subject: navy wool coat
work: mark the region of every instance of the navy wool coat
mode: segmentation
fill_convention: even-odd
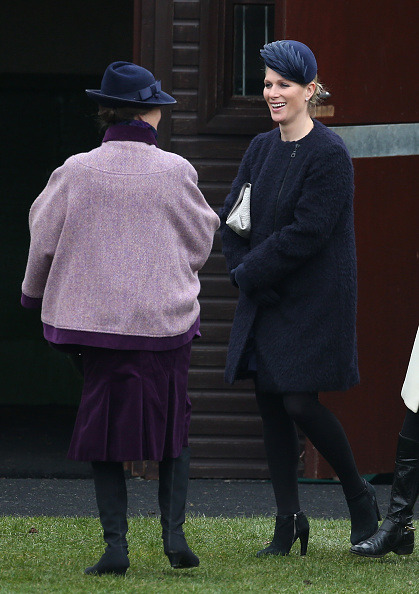
[[[255,354],[259,389],[263,391],[281,392],[345,390],[359,382],[356,340],[356,261],[353,208],[354,183],[352,162],[341,138],[315,119],[314,127],[308,135],[296,142],[282,142],[279,128],[255,137],[244,156],[231,190],[220,213],[223,249],[229,272],[241,264],[247,290],[241,291],[231,332],[225,377],[229,384],[249,376],[246,354],[250,345]],[[233,232],[224,222],[242,186],[246,181],[252,184],[251,207],[251,236],[246,240]],[[257,297],[268,293],[278,296],[274,305],[260,305]]]

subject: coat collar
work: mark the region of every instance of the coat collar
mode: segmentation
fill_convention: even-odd
[[[158,146],[157,141],[157,131],[149,124],[141,120],[132,120],[120,123],[119,123],[109,127],[106,131],[103,142],[114,141],[134,141],[146,143],[152,145]]]

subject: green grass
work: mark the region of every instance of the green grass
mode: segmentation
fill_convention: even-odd
[[[163,553],[160,535],[160,526],[157,518],[140,518],[130,519],[129,541],[131,566],[125,577],[101,576],[85,576],[82,570],[99,558],[104,549],[99,521],[89,518],[53,518],[49,517],[27,518],[2,516],[0,520],[0,593],[112,593],[127,592],[160,593],[195,592],[208,594],[213,593],[267,592],[286,593],[419,593],[419,556],[416,549],[412,556],[400,557],[390,554],[382,559],[365,559],[349,554],[349,522],[344,520],[310,520],[311,532],[307,557],[299,557],[299,542],[294,545],[289,556],[256,558],[255,553],[273,533],[273,519],[257,517],[249,518],[225,518],[189,517],[185,526],[189,544],[202,560],[198,568],[173,571]]]

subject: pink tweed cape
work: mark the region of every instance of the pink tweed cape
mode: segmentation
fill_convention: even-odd
[[[142,142],[128,141],[110,141],[89,152],[72,156],[61,167],[54,171],[46,187],[31,207],[29,218],[31,242],[22,292],[29,297],[42,298],[42,321],[56,328],[134,336],[159,337],[175,336],[187,332],[199,315],[198,295],[200,288],[198,273],[210,254],[214,234],[219,225],[218,217],[207,203],[197,186],[197,174],[191,164],[181,157]]]

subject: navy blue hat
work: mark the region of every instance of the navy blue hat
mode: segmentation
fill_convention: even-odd
[[[142,67],[130,62],[117,61],[110,64],[105,71],[102,80],[100,90],[87,89],[86,92],[88,96],[99,104],[105,107],[150,107],[177,103],[174,98],[161,90],[161,82],[156,80],[151,72]]]
[[[288,80],[296,82],[300,84],[307,84],[313,80],[317,73],[317,65],[315,57],[312,51],[304,44],[300,42],[292,40],[282,40],[266,44],[260,52],[265,62],[266,66],[278,73]]]

